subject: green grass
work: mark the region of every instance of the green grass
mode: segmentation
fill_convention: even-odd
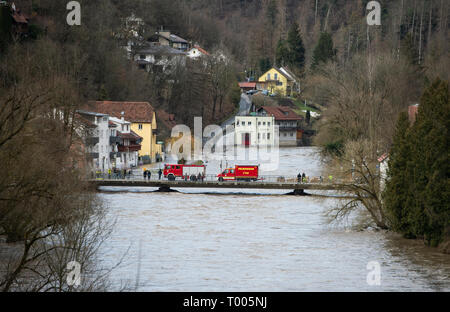
[[[309,106],[305,106],[304,102],[299,100],[295,100],[294,102],[297,107],[297,109],[294,109],[295,112],[300,115],[305,117],[306,116],[306,112],[303,112],[303,110],[308,110],[311,112],[321,113],[321,111],[314,108],[308,105]]]

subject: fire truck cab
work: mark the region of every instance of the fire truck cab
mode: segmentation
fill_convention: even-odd
[[[256,181],[258,180],[259,172],[259,166],[250,165],[248,166],[237,165],[233,168],[228,168],[226,169],[221,173],[217,175],[218,181],[222,182],[225,181]]]
[[[193,181],[197,181],[199,173],[203,177],[205,177],[206,169],[205,165],[192,165],[172,164],[165,164],[163,172],[164,177],[170,181],[174,181],[178,178],[184,179],[187,175],[188,180]]]

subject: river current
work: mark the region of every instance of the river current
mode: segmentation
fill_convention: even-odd
[[[124,188],[104,187],[99,195],[116,223],[112,236],[106,241],[101,252],[102,263],[109,266],[116,264],[123,257],[121,265],[112,272],[112,282],[116,287],[126,284],[138,291],[288,291],[450,291],[450,256],[424,246],[421,242],[407,240],[388,232],[372,230],[357,231],[350,222],[330,224],[325,213],[336,204],[337,198],[310,196],[286,196],[284,191],[231,189],[180,189],[178,193],[155,193],[153,188]],[[315,148],[286,148],[280,149],[278,175],[295,175],[303,171],[309,176],[322,176],[319,154]],[[220,162],[210,161],[207,165],[207,174],[218,174]],[[379,276],[379,283],[373,283],[373,275]]]

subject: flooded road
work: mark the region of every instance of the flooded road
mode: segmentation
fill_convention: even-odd
[[[284,191],[256,190],[216,190],[182,189],[180,193],[151,193],[149,188],[118,188],[108,187],[100,196],[117,222],[113,235],[106,243],[101,253],[106,265],[114,265],[129,250],[122,264],[111,277],[116,285],[127,283],[134,286],[138,278],[138,291],[450,291],[450,256],[441,254],[435,250],[423,247],[420,242],[404,240],[393,234],[374,231],[355,231],[344,225],[329,225],[324,213],[336,203],[334,198],[284,196]],[[312,148],[289,148],[280,150],[280,174],[294,175],[300,170],[312,176],[321,175],[320,163],[316,150]],[[379,262],[381,273],[380,286],[370,286],[367,282],[368,262]],[[220,166],[216,163],[209,163],[207,171],[212,174]]]

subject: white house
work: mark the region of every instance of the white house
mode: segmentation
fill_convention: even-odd
[[[115,151],[117,152],[112,160],[113,166],[118,169],[127,169],[138,166],[139,152],[141,148],[142,137],[138,135],[131,130],[131,122],[126,121],[123,116],[121,119],[113,117],[109,117],[109,122],[113,125],[115,129],[111,129],[111,141],[115,146]]]
[[[235,116],[235,144],[238,146],[273,146],[275,143],[275,118],[272,116]]]
[[[190,49],[187,53],[187,56],[192,59],[197,59],[203,57],[207,57],[211,55],[205,50],[199,46],[198,45],[194,45],[194,47]]]
[[[134,52],[134,59],[139,66],[139,67],[148,71],[152,69],[159,68],[164,72],[169,71],[177,66],[186,66],[186,53],[168,46],[160,45],[148,45],[150,46],[138,48]]]
[[[79,132],[84,139],[88,158],[91,162],[93,169],[104,171],[111,169],[110,154],[112,150],[110,143],[109,115],[79,110],[77,112],[80,117],[81,115],[81,124],[77,132]]]

